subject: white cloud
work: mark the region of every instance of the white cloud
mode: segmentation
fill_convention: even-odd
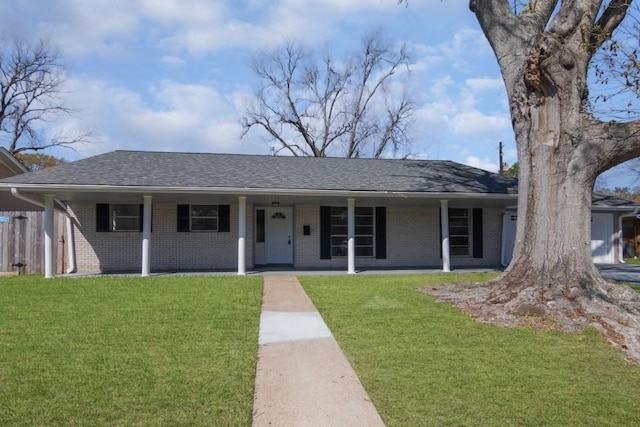
[[[493,78],[481,77],[479,78],[470,78],[465,81],[466,86],[470,88],[472,91],[477,92],[489,91],[500,90],[504,89],[504,84],[501,78]]]
[[[390,15],[414,13],[421,8],[417,4],[410,9],[402,7],[392,0],[282,0],[270,1],[248,0],[233,2],[221,0],[51,0],[44,2],[33,0],[21,0],[12,12],[0,17],[0,26],[21,31],[27,36],[50,37],[62,46],[66,54],[79,55],[90,52],[123,51],[132,44],[143,42],[173,51],[185,51],[197,54],[230,47],[257,48],[273,47],[286,39],[306,39],[318,42],[334,36],[341,22],[357,22],[368,28],[373,20],[383,26]],[[22,25],[14,24],[17,19]]]
[[[490,47],[484,35],[479,31],[468,27],[464,27],[456,31],[451,38],[439,44],[431,45],[421,44],[417,44],[413,46],[417,56],[416,66],[418,70],[423,71],[438,66],[443,66],[450,70],[455,70],[468,74],[476,70],[477,64],[476,65],[477,58],[486,56],[490,51]]]
[[[512,164],[517,161],[517,149],[515,148],[509,148],[511,149],[506,149],[504,152],[504,158],[507,163]]]
[[[200,84],[182,84],[166,80],[151,86],[145,96],[120,87],[114,87],[103,81],[74,79],[69,81],[71,96],[69,104],[81,112],[81,117],[70,119],[63,124],[67,128],[85,128],[97,130],[92,136],[92,143],[78,147],[78,155],[85,156],[118,149],[211,152],[231,152],[266,153],[266,146],[258,143],[241,145],[240,136],[242,131],[233,99],[228,99],[212,87]]]
[[[166,55],[162,57],[162,62],[167,65],[174,67],[181,67],[185,65],[186,61],[182,58],[177,56],[170,55]]]
[[[216,0],[142,0],[137,2],[139,5],[139,11],[140,15],[161,24],[179,26],[184,28],[195,27],[204,27],[228,19],[228,11],[224,1]]]
[[[453,133],[460,136],[467,136],[484,137],[502,132],[510,127],[510,121],[508,116],[504,115],[486,115],[478,111],[464,111],[456,115],[453,119],[451,124]]]
[[[120,50],[126,48],[126,41],[134,35],[139,23],[139,17],[135,10],[134,3],[127,0],[93,0],[89,2],[82,0],[57,0],[45,2],[25,2],[33,8],[31,12],[38,15],[38,37],[50,37],[61,46],[66,54],[79,54],[88,52]]]
[[[497,172],[499,168],[498,162],[492,161],[485,157],[481,158],[474,156],[467,156],[463,162],[466,165],[482,169],[488,171],[493,172]]]

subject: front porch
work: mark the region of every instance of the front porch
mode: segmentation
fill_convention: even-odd
[[[367,274],[418,273],[470,268],[484,270],[499,265],[501,216],[510,200],[503,197],[471,196],[444,199],[433,195],[398,195],[349,197],[333,193],[322,196],[267,194],[234,195],[225,193],[158,192],[153,194],[127,192],[102,193],[90,192],[70,192],[45,195],[46,200],[54,198],[65,200],[76,226],[79,273],[71,276],[118,272],[143,276],[171,274],[270,274],[275,271],[280,274]],[[46,230],[45,246],[56,239],[51,230]],[[213,230],[195,230],[196,225],[216,224]],[[114,213],[125,206],[124,213]]]

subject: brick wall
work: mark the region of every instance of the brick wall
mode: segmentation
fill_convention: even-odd
[[[230,232],[177,232],[177,209],[175,204],[154,204],[150,251],[152,271],[170,270],[212,270],[237,268],[238,218],[238,205],[231,205]],[[76,250],[78,271],[139,271],[141,268],[142,232],[95,232],[96,217],[96,203],[90,204],[72,204],[72,211],[80,226],[76,231]],[[253,266],[252,242],[253,230],[253,207],[247,203],[246,264],[249,269]]]
[[[364,257],[356,257],[356,268],[373,267],[432,267],[437,268],[441,266],[439,208],[388,206],[387,211],[387,259],[379,259]],[[320,206],[308,205],[296,205],[295,233],[296,237],[294,259],[296,268],[347,268],[347,257],[338,257],[327,260],[320,260]],[[483,258],[474,258],[470,256],[451,256],[451,267],[479,266],[497,266],[500,262],[502,209],[483,209],[483,241],[484,249]],[[311,225],[311,236],[302,235],[303,225]]]
[[[205,232],[177,233],[176,228],[176,204],[153,204],[153,229],[151,237],[151,270],[233,270],[237,268],[238,205],[231,205],[231,232]],[[382,268],[403,267],[439,268],[441,264],[440,251],[439,208],[388,206],[387,211],[387,259],[356,257],[356,268],[378,267]],[[142,232],[95,232],[95,203],[71,205],[72,211],[81,226],[75,233],[78,271],[139,271],[141,267]],[[296,205],[294,211],[294,264],[296,268],[330,268],[347,269],[347,257],[337,257],[327,260],[320,260],[320,210],[318,205]],[[502,209],[483,209],[483,234],[484,258],[451,256],[451,268],[473,266],[497,266],[500,262]],[[246,268],[253,268],[253,221],[254,210],[251,203],[247,203]],[[310,225],[311,235],[303,235],[303,225]]]

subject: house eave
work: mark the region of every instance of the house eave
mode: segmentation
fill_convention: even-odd
[[[436,199],[451,198],[492,199],[496,200],[517,198],[517,194],[452,192],[388,191],[312,189],[266,188],[211,187],[178,187],[156,186],[130,186],[96,185],[25,184],[9,183],[0,183],[0,188],[17,188],[23,191],[44,194],[69,193],[95,193],[158,194],[213,194],[242,195],[246,196],[257,195],[318,196],[363,197],[431,198]]]
[[[592,211],[597,212],[630,212],[638,209],[640,206],[633,205],[627,206],[613,206],[609,207],[603,206],[599,206],[593,205],[592,207]]]
[[[25,166],[12,155],[8,150],[3,147],[0,147],[0,163],[2,163],[12,171],[16,175],[18,175],[29,172],[29,169]]]

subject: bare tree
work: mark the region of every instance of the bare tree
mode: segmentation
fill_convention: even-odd
[[[406,84],[397,80],[398,73],[402,67],[408,67],[408,57],[405,46],[398,47],[384,38],[379,31],[364,37],[360,50],[343,62],[335,60],[331,54],[325,54],[321,60],[295,43],[290,43],[280,50],[259,56],[253,61],[252,69],[263,84],[256,94],[254,103],[248,107],[242,122],[245,134],[254,127],[262,129],[278,146],[278,150],[287,150],[291,155],[322,157],[333,155],[349,157],[380,157],[385,153],[391,151],[395,152],[409,141],[407,132],[415,108]]]
[[[42,135],[44,125],[62,115],[72,115],[73,111],[65,106],[62,98],[65,79],[65,73],[58,53],[42,40],[32,46],[18,41],[12,44],[0,41],[0,130],[7,142],[7,149],[13,154],[28,151],[38,151],[57,146],[70,146],[87,140],[89,133],[76,133],[60,132],[47,140]]]
[[[592,113],[600,117],[626,121],[640,118],[640,106],[638,102],[640,95],[640,48],[637,43],[640,35],[640,9],[637,4],[630,6],[625,19],[616,31],[616,37],[607,39],[596,53],[592,61],[593,72],[591,76],[593,83],[590,88],[589,97],[587,101],[587,109]]]
[[[588,94],[588,75],[597,53],[625,20],[632,0],[532,0],[515,12],[509,0],[470,0],[470,9],[474,13],[496,56],[506,87],[518,151],[519,179],[518,215],[515,250],[511,264],[501,276],[486,286],[448,287],[431,292],[462,307],[484,320],[513,325],[532,315],[544,320],[553,319],[554,324],[565,330],[578,331],[590,324],[602,331],[606,338],[636,360],[640,360],[640,296],[628,287],[605,281],[592,263],[590,243],[592,191],[597,176],[612,167],[640,155],[640,121],[633,120],[625,122],[599,118],[584,109]]]

